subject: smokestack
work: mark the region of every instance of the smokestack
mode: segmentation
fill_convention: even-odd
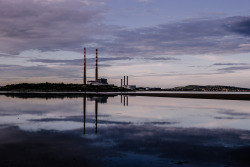
[[[96,64],[95,75],[95,79],[97,82],[98,78],[98,49],[96,49]]]
[[[128,75],[127,77],[127,87],[128,85]]]
[[[123,80],[121,78],[121,89],[122,87]]]
[[[84,73],[83,84],[87,85],[86,84],[86,48],[84,48]]]
[[[125,85],[125,75],[124,77],[124,87]]]

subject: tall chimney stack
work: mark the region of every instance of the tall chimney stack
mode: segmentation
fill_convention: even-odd
[[[127,77],[127,87],[128,85],[128,75]]]
[[[86,48],[84,48],[84,73],[83,84],[87,85],[86,84]]]
[[[98,49],[96,49],[96,64],[95,75],[95,79],[97,82],[98,78]]]
[[[121,78],[121,89],[122,87],[123,80]]]
[[[124,87],[125,85],[125,75],[124,77]]]

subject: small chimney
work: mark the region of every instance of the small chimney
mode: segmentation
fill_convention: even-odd
[[[87,85],[86,84],[86,48],[84,48],[84,73],[83,84]]]
[[[95,75],[95,79],[97,82],[98,78],[98,49],[96,49],[96,64]]]

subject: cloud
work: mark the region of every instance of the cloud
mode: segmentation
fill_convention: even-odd
[[[227,17],[229,18],[217,19],[200,19],[188,20],[180,22],[162,24],[152,27],[146,27],[134,29],[121,29],[117,28],[112,31],[114,38],[111,40],[108,39],[97,42],[101,49],[112,55],[118,55],[127,56],[132,54],[135,56],[152,57],[152,55],[164,56],[177,55],[194,55],[217,54],[224,54],[245,53],[250,50],[248,43],[250,43],[247,33],[243,33],[238,30],[242,28],[242,24],[245,25],[244,28],[246,32],[247,26],[246,22],[250,17]]]
[[[152,0],[137,0],[140,2],[152,2]]]
[[[145,27],[134,29],[128,29],[125,27],[113,26],[104,24],[105,17],[107,13],[104,3],[97,0],[74,0],[70,1],[66,0],[47,0],[43,1],[31,0],[24,0],[14,1],[0,0],[0,53],[17,54],[25,50],[35,49],[43,51],[60,50],[75,51],[79,51],[83,45],[91,49],[98,47],[104,54],[114,57],[142,57],[148,59],[154,55],[159,57],[155,59],[177,55],[223,54],[242,53],[250,51],[249,42],[250,28],[250,17],[231,17],[220,19],[202,19],[184,20],[172,23],[165,23],[150,27]],[[141,2],[146,2],[149,0],[141,0]]]
[[[228,66],[241,65],[247,65],[247,63],[216,63],[212,65],[219,66]]]
[[[48,59],[31,59],[28,61],[33,62],[47,63],[46,64],[54,63],[52,64],[57,63],[67,65],[76,65],[83,66],[83,59],[79,59],[65,60]],[[98,61],[103,62],[109,61],[126,60],[130,60],[133,58],[125,57],[111,57],[109,58],[98,58]],[[95,58],[87,58],[86,61],[88,62],[88,66],[92,66],[95,65]],[[103,65],[101,64],[100,64],[101,66]]]
[[[79,47],[84,43],[92,41],[88,36],[98,34],[101,28],[100,20],[105,10],[98,9],[98,4],[96,9],[91,8],[90,5],[98,2],[95,0],[91,1],[85,0],[74,0],[70,1],[66,0],[47,0],[43,1],[31,0],[20,0],[16,1],[0,0],[0,39],[1,37],[0,46],[0,52],[16,54],[24,50],[34,49],[43,50],[54,50],[58,49],[63,50],[73,50],[78,47]]]
[[[232,71],[245,70],[250,70],[250,66],[241,66],[237,67],[233,66],[233,67],[222,68],[218,70],[221,71]]]
[[[146,60],[157,61],[173,61],[180,60],[180,59],[172,57],[145,57],[143,58],[137,58],[140,59]]]
[[[78,78],[83,77],[80,75],[82,74],[77,71],[80,69],[76,68],[67,68],[63,69],[55,67],[49,67],[40,65],[36,66],[31,66],[25,67],[27,66],[13,65],[8,65],[0,64],[0,69],[1,77],[6,78],[23,78],[42,77],[53,77],[70,78],[70,79],[74,78]]]
[[[229,24],[227,25],[228,29],[232,31],[243,35],[250,36],[250,17],[235,17],[229,20],[228,21]]]
[[[137,58],[129,57],[106,57],[102,58],[98,58],[98,61],[101,62],[100,66],[110,66],[112,65],[103,64],[103,62],[117,61],[132,60],[134,59],[139,60],[143,60],[160,61],[171,61],[180,60],[180,59],[169,57],[141,57]],[[66,60],[48,59],[32,59],[28,60],[31,62],[35,62],[49,64],[53,64],[70,65],[74,65],[83,66],[83,59],[78,59]],[[95,58],[87,58],[86,61],[88,62],[88,66],[94,66],[95,64]]]

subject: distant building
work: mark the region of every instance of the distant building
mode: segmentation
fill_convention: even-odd
[[[126,80],[126,77],[124,76],[124,80],[121,79],[121,88],[130,89],[130,90],[135,90],[136,89],[136,85],[130,85],[128,84],[128,76],[127,76],[127,80]],[[127,81],[127,82],[126,82]]]
[[[124,85],[123,88],[130,89],[131,90],[135,90],[136,89],[136,85]]]
[[[93,97],[88,97],[88,99],[86,100],[91,101],[97,101],[99,103],[107,103],[108,97],[109,96],[91,96]]]
[[[88,86],[89,85],[92,85],[105,86],[109,85],[107,81],[108,80],[104,78],[100,78],[102,79],[98,79],[96,82],[96,80],[92,81],[87,81]]]

